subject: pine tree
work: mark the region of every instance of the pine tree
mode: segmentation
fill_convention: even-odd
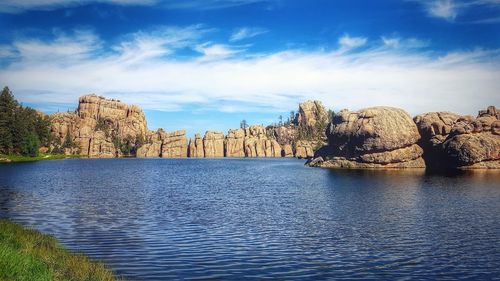
[[[8,87],[4,87],[0,95],[0,152],[7,154],[13,153],[14,148],[14,144],[13,127],[15,116],[14,117],[15,111],[18,106],[17,102]]]

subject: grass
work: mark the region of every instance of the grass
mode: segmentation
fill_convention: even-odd
[[[78,281],[117,280],[113,273],[102,264],[91,260],[82,254],[69,252],[62,247],[54,237],[42,234],[37,231],[25,228],[17,224],[7,220],[0,220],[0,281],[49,280],[73,280]]]
[[[42,154],[41,152],[38,156],[34,157],[25,156],[17,155],[10,155],[0,154],[0,162],[27,162],[45,160],[54,160],[59,159],[74,158],[78,158],[81,156],[75,155],[68,155],[70,156],[63,154]]]

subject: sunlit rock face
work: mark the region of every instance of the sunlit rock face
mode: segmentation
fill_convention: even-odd
[[[207,131],[203,139],[204,155],[207,158],[215,158],[224,157],[224,134],[221,132],[211,131]]]
[[[417,143],[420,137],[417,127],[409,115],[401,109],[389,107],[373,107],[354,112],[344,110],[334,116],[327,133],[329,142],[329,154],[320,156],[325,161],[316,161],[317,166],[341,168],[424,168],[425,164],[422,156],[423,150]]]
[[[487,168],[500,168],[500,113],[495,106],[490,106],[485,110],[481,110],[476,118],[468,116],[459,118],[452,127],[451,130],[443,144],[443,149],[449,163],[455,167],[464,169]]]
[[[500,140],[500,129],[499,112],[494,106],[490,106],[485,110],[481,110],[476,118],[471,116],[462,116],[448,112],[433,112],[417,115],[414,120],[422,137],[420,143],[424,149],[424,157],[429,168],[436,169],[453,169],[500,168],[499,162]]]
[[[202,139],[200,134],[196,134],[194,139],[190,139],[189,141],[188,148],[188,157],[195,158],[201,158],[205,157],[204,154],[203,139]]]
[[[52,120],[51,131],[52,135],[61,146],[65,143],[72,143],[71,147],[64,147],[65,153],[72,154],[78,153],[85,156],[94,157],[116,157],[122,155],[122,150],[117,146],[127,141],[131,147],[135,146],[138,138],[144,138],[148,133],[146,120],[144,114],[140,108],[132,105],[130,106],[118,100],[108,99],[93,94],[80,97],[78,107],[75,112],[67,113],[57,113],[51,116]]]
[[[241,129],[230,129],[226,137],[225,144],[226,157],[245,157],[245,130],[240,128]]]

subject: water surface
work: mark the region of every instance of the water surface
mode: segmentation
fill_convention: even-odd
[[[500,172],[440,175],[411,171],[363,171],[331,170],[303,167],[303,161],[293,159],[71,159],[0,165],[0,217],[5,217],[54,235],[66,246],[106,262],[114,271],[130,280],[163,280],[171,278],[196,279],[344,279],[494,279],[500,277]]]

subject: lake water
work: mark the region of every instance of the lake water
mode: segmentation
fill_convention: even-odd
[[[116,273],[132,280],[199,279],[259,279],[264,278],[287,279],[381,279],[385,280],[428,279],[494,279],[500,277],[500,172],[482,172],[447,175],[432,175],[413,171],[363,171],[329,170],[302,166],[304,161],[293,159],[73,159],[0,165],[0,217],[5,217],[54,235],[66,246],[106,262]]]

